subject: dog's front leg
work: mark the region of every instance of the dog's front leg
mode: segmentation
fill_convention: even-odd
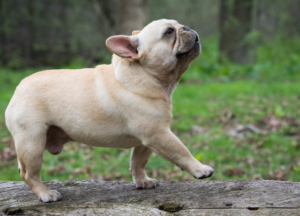
[[[147,188],[151,188],[155,187],[159,185],[158,181],[155,179],[149,178],[145,170],[145,167],[151,154],[152,154],[152,150],[142,145],[137,147],[132,148],[131,152],[130,165],[130,169],[132,174],[133,180],[135,183],[137,188],[142,189]]]
[[[171,132],[169,128],[157,128],[150,133],[143,137],[142,141],[143,145],[151,149],[160,156],[169,161],[175,164],[183,170],[185,170],[198,179],[203,179],[212,176],[214,169],[208,166],[201,163],[193,157],[189,151],[181,141]]]

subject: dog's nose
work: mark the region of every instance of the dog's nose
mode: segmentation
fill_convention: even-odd
[[[196,39],[195,37],[195,43],[200,41],[199,40],[197,33],[193,30],[190,31],[195,35]]]
[[[183,30],[188,31],[192,30],[187,26],[185,26],[184,25]]]
[[[184,25],[183,30],[192,32],[195,36],[195,43],[199,41],[199,39],[197,33],[193,30],[187,26],[185,26]]]

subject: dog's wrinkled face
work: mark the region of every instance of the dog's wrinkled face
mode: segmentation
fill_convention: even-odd
[[[196,32],[187,27],[180,24],[174,20],[159,20],[153,22],[148,25],[137,35],[140,42],[140,54],[145,56],[142,62],[150,66],[153,65],[159,64],[164,66],[173,68],[178,63],[189,63],[200,54],[200,47],[199,38]]]
[[[109,38],[106,43],[108,48],[115,54],[130,61],[139,63],[140,65],[153,71],[157,70],[169,72],[176,70],[181,70],[182,74],[189,66],[190,62],[198,56],[200,52],[200,46],[198,34],[190,28],[180,24],[176,20],[160,20],[154,21],[149,24],[141,31],[134,31],[132,36],[114,36]]]

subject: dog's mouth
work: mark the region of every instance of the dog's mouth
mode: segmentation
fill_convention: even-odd
[[[199,38],[197,34],[195,34],[196,36],[194,46],[188,51],[184,53],[177,54],[177,58],[181,58],[188,55],[196,46],[199,46]]]

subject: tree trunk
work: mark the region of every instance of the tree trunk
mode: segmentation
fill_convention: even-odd
[[[109,0],[111,1],[103,0],[90,0],[95,11],[97,12],[99,21],[106,37],[116,34],[131,35],[133,30],[141,30],[145,25],[147,17],[147,6],[145,0]]]
[[[220,49],[221,57],[224,58],[224,57],[236,63],[242,64],[249,63],[249,57],[251,50],[250,45],[246,37],[251,32],[252,26],[252,17],[254,1],[252,0],[221,0],[220,7]]]
[[[104,0],[90,0],[90,2],[97,15],[98,23],[99,21],[99,26],[101,26],[101,29],[106,39],[107,38],[115,34],[116,20],[116,16],[117,14],[116,9],[117,1],[119,0],[108,0],[110,1]]]
[[[42,203],[24,182],[10,182],[0,181],[0,216],[5,215],[68,215],[72,216],[81,215],[86,215],[90,216],[95,215],[150,215],[221,215],[225,216],[242,215],[299,215],[300,205],[300,183],[294,182],[270,181],[201,181],[179,182],[163,182],[157,187],[153,189],[137,190],[133,183],[123,182],[125,183],[116,182],[92,181],[82,181],[46,182],[45,185],[51,189],[57,190],[63,195],[63,200],[58,202],[48,203]]]
[[[27,65],[28,66],[32,66],[34,61],[34,46],[36,30],[36,27],[34,22],[35,0],[27,0],[26,2],[25,0],[26,8],[26,12],[27,10],[26,16],[25,27],[26,25],[25,31],[24,38],[26,42],[25,43],[21,43],[23,46],[22,57],[23,55]]]
[[[142,30],[145,24],[147,17],[147,12],[146,1],[144,0],[119,0],[118,3],[118,15],[117,28],[117,32],[118,34],[131,35],[132,31],[137,30]]]
[[[4,29],[4,20],[5,16],[4,5],[5,4],[4,1],[6,0],[0,0],[0,21],[1,19],[0,26],[0,64],[1,66],[6,64],[6,54],[5,56],[6,50],[6,39]]]

